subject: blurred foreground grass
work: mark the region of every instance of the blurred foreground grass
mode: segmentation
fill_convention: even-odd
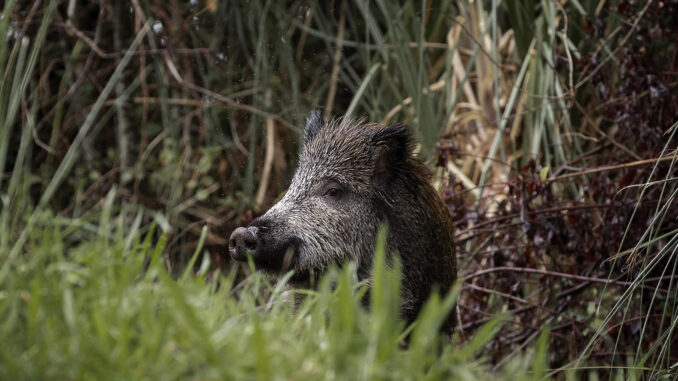
[[[122,230],[118,216],[99,224],[100,232],[65,252],[63,237],[73,233],[72,222],[61,220],[62,225],[48,223],[31,233],[31,249],[0,282],[0,379],[145,380],[304,379],[323,380],[422,379],[483,380],[491,374],[498,380],[537,380],[544,376],[545,340],[540,340],[537,362],[532,352],[515,359],[498,371],[491,372],[482,355],[484,346],[496,333],[502,317],[495,318],[476,333],[473,339],[462,345],[448,343],[437,331],[455,296],[431,300],[412,332],[409,347],[402,346],[405,326],[398,318],[399,273],[383,267],[383,249],[379,250],[376,274],[369,313],[359,302],[367,289],[354,281],[350,265],[341,271],[336,269],[323,279],[317,292],[309,292],[296,313],[288,293],[280,284],[273,286],[263,276],[255,275],[236,285],[233,276],[218,275],[207,282],[205,266],[195,277],[189,272],[176,281],[170,277],[161,257],[166,235],[154,243],[154,225],[147,232]]]

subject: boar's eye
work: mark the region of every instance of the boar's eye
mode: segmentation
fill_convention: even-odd
[[[325,200],[330,201],[338,201],[342,196],[344,192],[343,188],[335,181],[331,181],[321,188],[318,194],[322,196]]]
[[[328,197],[337,199],[340,198],[343,192],[341,189],[335,187],[331,187],[325,192],[325,196]]]

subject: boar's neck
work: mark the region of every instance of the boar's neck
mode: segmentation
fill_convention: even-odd
[[[389,250],[398,252],[403,266],[403,292],[402,301],[404,318],[411,322],[431,292],[435,289],[443,295],[450,289],[456,279],[456,262],[453,238],[453,225],[447,208],[437,193],[429,183],[425,172],[418,168],[412,172],[415,176],[394,184],[391,205],[383,209],[389,226],[388,244]]]

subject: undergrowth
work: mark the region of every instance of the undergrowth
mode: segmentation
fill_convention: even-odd
[[[0,9],[0,343],[0,379],[316,378],[509,379],[552,377],[671,379],[678,370],[678,302],[675,291],[678,258],[677,71],[678,1],[524,0],[359,1],[253,0],[246,2],[199,0],[191,2],[70,0],[8,1]],[[386,279],[370,292],[353,280],[350,268],[335,271],[295,309],[290,292],[245,268],[232,267],[225,249],[229,232],[263,212],[281,196],[294,167],[304,119],[310,110],[320,110],[326,118],[346,114],[383,123],[407,122],[419,138],[419,154],[435,171],[434,181],[454,217],[461,283],[455,311],[460,321],[451,344],[433,334],[437,321],[452,299],[434,300],[412,333],[410,346],[401,344],[408,331],[394,313],[395,282]],[[385,292],[384,303],[365,310],[359,302],[362,293]]]
[[[124,229],[123,216],[111,216],[112,203],[101,211],[103,219],[97,231],[76,245],[71,241],[81,232],[80,221],[62,220],[54,224],[52,215],[44,215],[36,221],[36,228],[30,235],[27,253],[0,282],[0,365],[0,379],[132,379],[137,380],[222,379],[342,379],[361,380],[384,379],[448,379],[471,380],[486,379],[489,371],[484,347],[505,320],[505,316],[498,316],[481,328],[472,339],[462,345],[437,332],[443,320],[452,307],[456,294],[430,300],[412,329],[399,320],[399,268],[385,268],[383,244],[378,248],[373,286],[370,290],[356,281],[353,265],[331,270],[321,281],[317,291],[304,292],[296,308],[292,292],[258,274],[236,284],[233,274],[207,277],[209,266],[201,266],[197,274],[186,273],[177,280],[171,278],[161,256],[168,235],[155,239],[155,226]],[[539,380],[545,375],[546,333],[537,345],[537,356],[531,351],[491,374],[498,380]],[[371,305],[367,308],[360,302],[366,291],[371,293]]]

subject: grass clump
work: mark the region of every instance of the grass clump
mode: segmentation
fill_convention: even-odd
[[[60,220],[61,224],[49,223],[55,217],[46,215],[35,224],[42,227],[31,232],[28,252],[19,258],[0,285],[0,334],[3,344],[0,348],[0,379],[418,379],[483,379],[488,372],[481,355],[485,344],[492,338],[502,320],[500,316],[479,330],[475,337],[462,346],[452,344],[437,330],[455,297],[431,298],[411,334],[409,345],[403,345],[405,335],[410,332],[398,318],[399,275],[397,266],[393,269],[384,266],[383,245],[377,256],[377,269],[372,290],[356,282],[352,266],[332,270],[321,281],[317,291],[306,292],[303,300],[296,309],[291,292],[260,275],[254,275],[237,284],[233,275],[208,276],[206,263],[196,276],[188,273],[176,280],[170,277],[161,255],[167,235],[157,235],[154,227],[124,230],[120,215],[73,246],[72,240],[85,228],[73,228],[76,221]],[[535,379],[529,361],[518,359],[496,376],[500,379]],[[365,292],[371,292],[372,308],[365,309],[360,300]]]

